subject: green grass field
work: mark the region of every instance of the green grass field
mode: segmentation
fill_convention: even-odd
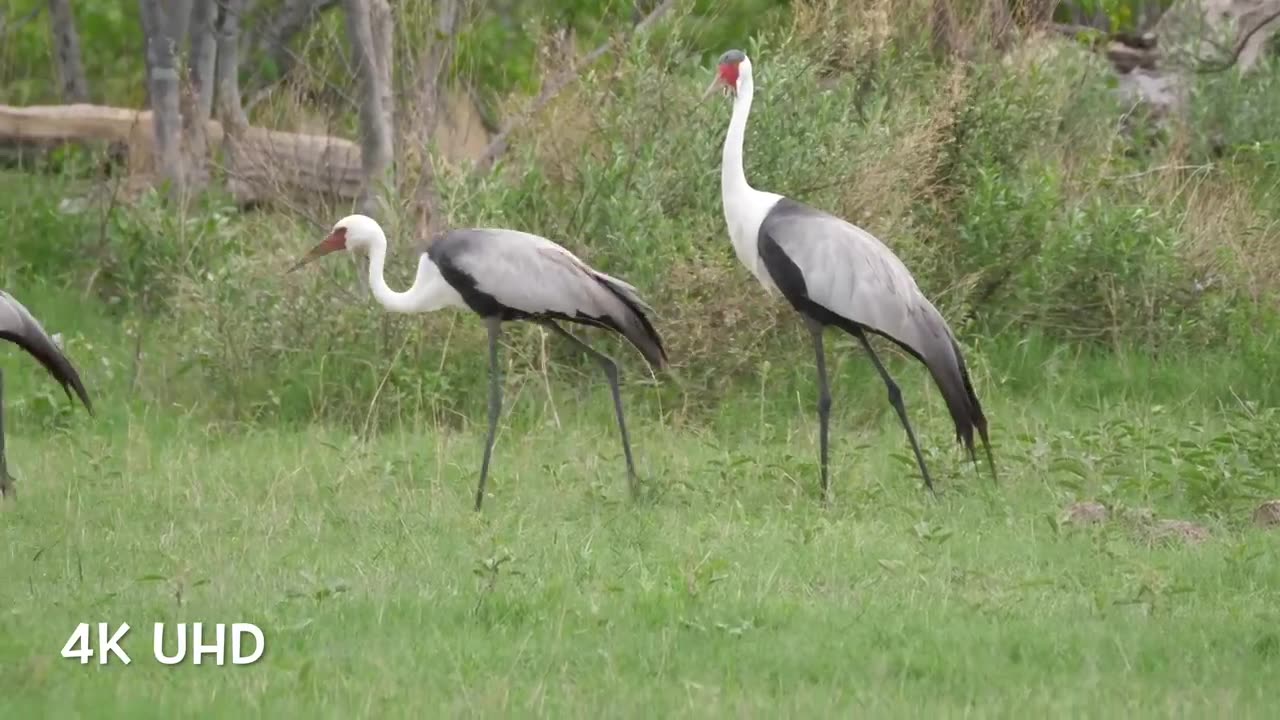
[[[470,716],[761,716],[793,715],[1259,717],[1272,715],[1272,680],[1280,664],[1280,536],[1250,526],[1248,494],[1196,485],[1197,449],[1213,448],[1239,479],[1259,460],[1240,415],[1228,407],[1233,370],[1230,357],[1154,365],[1131,358],[1042,360],[990,374],[981,384],[992,419],[1001,484],[963,460],[922,372],[898,358],[893,364],[941,485],[937,499],[922,490],[902,433],[863,357],[841,350],[833,427],[833,504],[817,502],[816,425],[811,396],[766,405],[748,396],[731,398],[704,423],[666,420],[634,385],[626,390],[645,498],[630,502],[604,383],[553,385],[554,415],[544,390],[507,388],[516,408],[540,418],[502,430],[484,513],[470,508],[484,429],[482,413],[460,430],[426,427],[407,417],[401,428],[364,440],[330,427],[280,429],[212,424],[169,408],[128,403],[113,383],[102,392],[98,419],[70,411],[53,432],[22,425],[21,402],[52,383],[8,349],[1,356],[12,383],[9,448],[21,495],[0,516],[0,714],[5,717],[233,717],[242,712],[274,717],[424,716],[435,710]],[[162,666],[151,657],[153,622],[256,622],[267,639],[263,659],[240,667]],[[128,622],[131,665],[81,665],[58,652],[79,622]],[[1211,534],[1202,542],[1159,542],[1123,509],[1142,507],[1202,524]],[[1089,528],[1059,522],[1064,505],[1093,496],[1115,507],[1113,521]],[[1159,394],[1184,387],[1176,402]]]

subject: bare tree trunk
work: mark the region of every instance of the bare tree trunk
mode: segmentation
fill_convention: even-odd
[[[246,195],[238,171],[240,141],[248,127],[248,120],[242,107],[239,85],[239,22],[245,6],[245,0],[219,0],[220,10],[216,23],[216,58],[217,114],[223,128],[224,165],[228,176],[228,187],[234,197],[240,198]]]
[[[171,183],[171,192],[181,192],[185,185],[181,152],[181,131],[182,125],[179,96],[179,77],[175,62],[175,40],[168,32],[171,25],[165,10],[165,0],[139,0],[143,30],[147,50],[146,54],[149,82],[149,92],[153,113],[157,155],[161,177]]]
[[[419,75],[420,89],[417,99],[417,112],[418,132],[422,140],[430,137],[438,125],[441,104],[443,100],[443,80],[451,66],[453,49],[459,24],[459,0],[436,0],[434,15],[435,31],[419,61]]]
[[[49,7],[51,30],[54,37],[59,76],[62,84],[62,96],[65,102],[74,103],[84,103],[90,99],[80,49],[80,44],[73,11],[69,0],[49,0]]]
[[[164,0],[165,10],[167,21],[167,33],[171,37],[179,40],[186,37],[193,7],[193,0]]]
[[[215,32],[218,10],[219,0],[195,0],[189,28],[189,53],[188,66],[192,91],[197,97],[198,116],[202,121],[211,117],[216,87],[215,79],[217,43]]]
[[[393,62],[394,34],[391,9],[388,0],[369,0],[371,30],[373,42],[373,57],[378,75],[377,87],[379,102],[387,127],[390,128],[388,156],[393,158],[395,118]]]
[[[391,71],[391,36],[390,9],[385,0],[343,0],[353,59],[361,85],[360,117],[362,158],[365,185],[360,204],[361,212],[377,218],[382,193],[389,183],[393,152],[393,126]]]
[[[218,0],[220,11],[216,23],[216,89],[218,117],[227,135],[234,135],[248,126],[248,120],[242,107],[239,85],[239,42],[240,28],[239,23],[245,7],[245,0]]]
[[[426,240],[431,235],[439,204],[430,149],[441,114],[441,106],[444,100],[443,83],[452,62],[452,53],[459,22],[458,0],[436,0],[434,10],[435,32],[420,58],[419,67],[420,88],[417,100],[417,126],[410,136],[423,150],[420,172],[413,200],[417,210],[416,233],[419,240]]]
[[[211,114],[215,84],[216,41],[213,33],[218,0],[195,0],[188,26],[190,44],[185,66],[188,80],[182,87],[181,102],[185,142],[184,147],[188,184],[203,186],[208,179],[207,172],[208,148],[205,125]]]

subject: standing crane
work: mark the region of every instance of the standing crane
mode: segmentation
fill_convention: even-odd
[[[93,410],[88,395],[74,366],[25,306],[7,292],[0,290],[0,339],[12,342],[31,355],[61,384],[69,399],[75,401],[71,393],[73,389],[92,416]],[[13,486],[15,479],[8,473],[5,449],[3,391],[3,374],[0,370],[0,498],[17,494]]]
[[[921,291],[901,260],[877,238],[849,222],[786,197],[752,188],[746,180],[743,163],[744,134],[754,94],[751,60],[736,48],[721,55],[716,75],[703,94],[703,99],[720,87],[733,99],[732,115],[723,148],[721,183],[724,213],[735,254],[771,295],[779,291],[803,319],[814,344],[819,398],[821,486],[824,502],[828,497],[828,432],[831,401],[826,371],[822,332],[832,325],[859,339],[887,387],[890,401],[906,431],[927,488],[935,489],[897,386],[868,341],[867,332],[878,334],[894,342],[927,367],[945,400],[956,429],[957,440],[963,443],[976,466],[973,430],[981,435],[993,476],[996,472],[990,449],[986,419],[972,385],[961,351],[946,321]]]
[[[638,495],[638,484],[621,401],[618,367],[614,361],[559,325],[557,320],[605,329],[621,334],[658,370],[669,363],[661,339],[646,314],[653,310],[641,299],[635,287],[619,279],[594,270],[562,246],[540,236],[513,230],[481,228],[451,230],[420,251],[414,285],[404,293],[390,290],[383,276],[388,241],[378,222],[358,213],[344,218],[335,224],[330,234],[291,268],[290,272],[328,253],[345,250],[369,255],[368,281],[374,296],[388,311],[400,313],[428,313],[449,307],[469,309],[484,320],[487,328],[490,381],[487,437],[474,507],[480,511],[502,402],[498,363],[498,348],[502,322],[523,320],[539,323],[585,350],[602,369],[610,387],[625,457],[629,485],[633,496]]]

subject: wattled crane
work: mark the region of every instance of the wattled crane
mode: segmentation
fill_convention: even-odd
[[[828,496],[828,431],[831,400],[826,372],[823,331],[833,325],[858,338],[888,388],[889,400],[904,427],[928,489],[934,486],[907,415],[899,389],[867,340],[867,331],[890,339],[927,367],[943,396],[956,427],[957,439],[963,443],[976,465],[973,436],[975,428],[981,436],[994,477],[996,471],[990,449],[986,419],[971,382],[961,351],[946,321],[921,291],[901,260],[877,238],[849,222],[786,197],[752,188],[745,178],[743,162],[744,135],[754,93],[751,61],[741,50],[729,50],[720,57],[716,74],[702,98],[723,87],[733,99],[733,111],[723,149],[721,182],[724,214],[736,256],[770,293],[779,292],[802,317],[810,333],[815,350],[819,399],[821,486],[824,501]]]
[[[369,255],[369,284],[375,298],[389,311],[403,313],[430,312],[450,307],[468,309],[483,318],[487,326],[490,373],[488,432],[474,506],[477,512],[481,507],[502,400],[498,366],[498,348],[502,322],[526,320],[542,324],[587,352],[603,370],[611,390],[633,497],[639,490],[621,401],[617,363],[560,326],[558,320],[606,329],[623,335],[657,370],[667,366],[667,357],[662,341],[646,314],[652,311],[631,284],[595,270],[560,245],[536,235],[508,229],[455,229],[443,234],[419,253],[415,284],[405,292],[391,291],[383,276],[387,247],[386,235],[376,221],[364,215],[350,215],[337,222],[328,236],[291,268],[290,272],[325,254],[345,250]]]

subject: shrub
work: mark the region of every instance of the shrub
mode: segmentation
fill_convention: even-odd
[[[1233,332],[1274,306],[1276,257],[1273,225],[1262,219],[1275,204],[1276,148],[1260,134],[1274,103],[1267,81],[1232,82],[1226,91],[1245,111],[1223,119],[1234,154],[1206,172],[1198,169],[1213,111],[1199,97],[1191,125],[1141,153],[1119,131],[1119,112],[1097,58],[1073,45],[1033,38],[1002,59],[977,57],[972,63],[941,64],[926,52],[921,36],[891,23],[848,34],[828,32],[809,11],[741,43],[755,61],[758,90],[745,147],[748,177],[755,186],[797,197],[861,224],[898,252],[961,335],[1019,333],[1164,351],[1197,343],[1233,342]],[[808,348],[785,303],[765,296],[733,257],[723,219],[719,182],[720,149],[729,115],[725,102],[696,100],[710,76],[706,49],[692,44],[677,25],[594,67],[512,138],[513,148],[492,174],[476,178],[465,168],[438,168],[443,215],[451,226],[506,226],[546,235],[603,270],[629,279],[654,303],[681,381],[653,391],[687,410],[713,406],[733,383],[762,381],[766,358],[780,387],[810,382]],[[27,235],[57,231],[75,238],[63,246],[23,240],[0,255],[33,270],[37,264],[94,280],[99,292],[158,319],[155,343],[178,349],[159,366],[178,397],[193,386],[237,418],[337,419],[363,429],[426,410],[441,423],[484,408],[483,328],[464,314],[393,318],[380,312],[343,260],[283,278],[279,271],[319,237],[292,214],[233,215],[216,198],[176,212],[153,202],[115,210],[104,224],[88,214],[68,219],[46,203],[25,216]],[[513,384],[584,369],[588,360],[530,327],[508,332],[507,370]],[[414,265],[392,219],[391,285],[408,286]],[[629,348],[592,334],[594,342],[623,361],[631,384],[648,375]],[[324,223],[346,210],[325,209]]]

